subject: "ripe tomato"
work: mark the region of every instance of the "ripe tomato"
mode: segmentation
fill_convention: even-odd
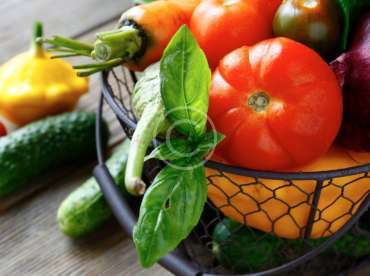
[[[0,122],[0,137],[3,136],[5,136],[7,134],[6,129],[3,123]]]
[[[234,164],[249,168],[265,170],[283,170],[303,165],[323,155],[329,148],[338,132],[341,123],[342,113],[342,96],[335,75],[321,57],[311,49],[304,45],[286,38],[276,38],[261,42],[252,47],[242,47],[228,54],[220,63],[214,74],[210,94],[210,102],[209,115],[217,130],[225,135],[225,139],[218,148],[219,155]]]
[[[272,26],[273,16],[282,0],[273,0],[269,1],[263,0],[203,0],[197,7],[194,12],[190,21],[190,28],[200,46],[204,50],[211,68],[214,69],[222,57],[231,51],[245,45],[252,45],[262,40],[272,37]]]

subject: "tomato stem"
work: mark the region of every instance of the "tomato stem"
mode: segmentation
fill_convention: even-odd
[[[252,108],[254,111],[259,112],[265,111],[270,102],[270,98],[268,94],[262,91],[254,93],[248,98],[248,106]]]

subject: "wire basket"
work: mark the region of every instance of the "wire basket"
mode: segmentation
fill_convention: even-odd
[[[356,252],[370,240],[369,228],[364,229],[360,219],[366,224],[369,219],[362,218],[370,204],[370,164],[345,169],[322,172],[312,172],[280,173],[251,170],[227,165],[213,161],[207,161],[208,199],[201,220],[188,238],[172,253],[160,260],[160,264],[177,275],[247,274],[260,275],[310,273],[317,275],[326,275],[350,269],[361,263],[370,263],[370,248],[365,248],[365,252]],[[98,113],[97,128],[97,149],[99,164],[95,169],[94,173],[112,210],[126,233],[130,235],[137,218],[138,204],[129,206],[118,189],[104,164],[100,136],[102,112],[104,101],[110,106],[128,137],[132,136],[136,124],[135,117],[131,110],[130,96],[136,79],[135,74],[120,67],[102,74],[102,91]],[[149,184],[163,165],[160,161],[147,161],[144,167],[144,176]],[[225,220],[225,215],[246,225],[231,227],[229,221]],[[216,241],[215,231],[221,230],[226,239]],[[235,252],[243,254],[243,258],[234,259]],[[250,239],[247,246],[239,239]]]

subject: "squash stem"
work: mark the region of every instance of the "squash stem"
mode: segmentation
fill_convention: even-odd
[[[33,54],[37,57],[44,57],[44,52],[43,45],[42,41],[38,40],[43,36],[43,26],[41,22],[37,21],[34,24],[33,28],[32,41],[31,47]]]
[[[146,185],[141,178],[143,169],[144,159],[148,148],[153,140],[158,134],[165,124],[165,117],[162,113],[162,105],[160,101],[158,101],[147,106],[144,110],[133,135],[129,152],[125,175],[125,184],[128,192],[134,195],[142,195],[145,191]]]

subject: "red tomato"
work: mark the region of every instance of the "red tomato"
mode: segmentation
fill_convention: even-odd
[[[3,136],[5,136],[7,133],[6,129],[3,123],[0,122],[0,137]]]
[[[321,57],[311,49],[304,45],[286,38],[276,38],[261,42],[252,47],[242,47],[228,54],[220,63],[213,76],[213,80],[210,92],[210,102],[209,115],[217,130],[225,135],[225,139],[218,148],[218,153],[225,159],[234,164],[249,168],[265,170],[283,170],[303,165],[323,155],[329,148],[338,132],[341,123],[342,113],[342,99],[341,92],[334,74]]]
[[[282,0],[270,0],[272,1],[260,0],[203,0],[195,9],[190,22],[190,28],[200,46],[204,50],[211,68],[213,69],[217,66],[220,59],[233,50],[246,45],[252,45],[262,40],[272,37],[272,26],[273,16]]]

